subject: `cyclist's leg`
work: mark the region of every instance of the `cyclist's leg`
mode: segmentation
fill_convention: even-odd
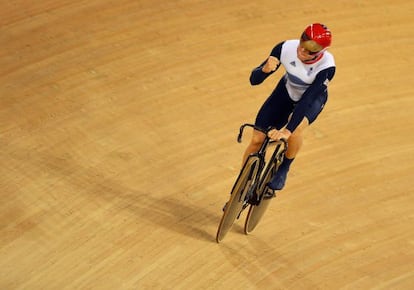
[[[306,129],[309,125],[309,120],[305,117],[299,125],[291,135],[288,141],[288,148],[284,156],[288,159],[294,159],[300,150],[303,144],[303,139],[304,133]]]
[[[253,133],[252,137],[249,144],[246,149],[243,156],[242,165],[243,166],[247,159],[250,154],[258,152],[259,149],[265,138],[265,134],[257,130],[254,130]]]
[[[271,126],[275,127],[279,129],[283,127],[287,122],[289,116],[292,111],[294,106],[294,102],[290,98],[287,92],[285,85],[285,80],[282,78],[273,92],[263,104],[257,114],[255,122],[255,125],[261,128],[266,130]],[[247,147],[243,157],[243,164],[249,155],[258,151],[265,137],[263,133],[255,130],[249,145]]]

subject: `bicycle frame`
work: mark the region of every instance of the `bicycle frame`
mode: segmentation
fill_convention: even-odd
[[[231,191],[230,198],[223,209],[223,215],[220,221],[216,236],[216,241],[219,242],[222,240],[233,224],[235,219],[239,218],[244,209],[250,205],[249,213],[246,220],[245,233],[250,233],[258,223],[266,208],[269,200],[265,194],[266,184],[277,169],[287,148],[287,144],[286,140],[280,140],[266,166],[266,151],[269,144],[274,142],[266,135],[272,128],[265,130],[252,124],[245,124],[241,126],[237,140],[240,144],[242,140],[243,131],[246,126],[251,127],[265,134],[264,142],[262,143],[258,152],[250,154],[244,163],[236,180]],[[279,150],[282,144],[284,144],[283,150]],[[256,208],[261,210],[255,210]]]
[[[245,164],[247,164],[249,158],[257,158],[259,162],[258,173],[255,177],[254,181],[250,187],[249,191],[247,195],[247,200],[252,204],[257,206],[260,202],[260,192],[256,192],[260,188],[262,188],[262,183],[264,182],[264,178],[266,175],[268,169],[269,171],[271,166],[268,167],[263,174],[263,170],[266,164],[266,160],[265,159],[268,146],[270,144],[279,141],[274,141],[270,139],[267,135],[268,132],[275,128],[271,127],[265,130],[253,124],[246,123],[241,126],[239,132],[237,139],[238,143],[242,143],[242,138],[243,132],[245,127],[250,127],[261,132],[265,134],[265,138],[258,152],[250,154],[246,160]],[[277,161],[282,162],[283,156],[287,149],[287,142],[285,139],[281,139],[278,145],[275,149],[273,153],[268,162],[270,164],[278,159]],[[285,148],[279,153],[278,152],[282,142]],[[256,196],[256,200],[252,199]]]

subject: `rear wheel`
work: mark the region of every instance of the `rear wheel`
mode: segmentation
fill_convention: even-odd
[[[287,148],[285,143],[284,147],[279,143],[275,149],[266,167],[260,181],[258,191],[257,191],[259,195],[257,204],[252,204],[249,209],[246,219],[244,229],[245,234],[251,233],[256,227],[262,218],[274,196],[269,196],[266,194],[268,189],[267,185],[271,179],[275,174],[278,168],[283,159],[284,154]]]
[[[232,189],[229,201],[227,202],[217,231],[216,238],[218,244],[225,236],[232,226],[235,220],[240,214],[246,201],[246,195],[256,176],[259,168],[259,158],[255,155],[251,155],[247,160],[240,173]]]
[[[258,192],[260,193],[258,205],[251,205],[249,208],[244,227],[245,234],[251,233],[256,227],[262,218],[267,209],[270,202],[273,197],[269,196],[266,196],[267,184],[276,171],[276,167],[273,162],[273,165],[267,168],[262,179]]]

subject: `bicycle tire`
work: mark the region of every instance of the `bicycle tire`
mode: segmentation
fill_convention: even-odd
[[[266,188],[268,183],[277,171],[278,167],[282,160],[280,158],[280,154],[284,154],[284,150],[282,150],[280,144],[275,150],[264,172],[260,182],[258,190],[259,194],[258,203],[257,205],[252,204],[249,208],[244,227],[244,233],[247,234],[251,233],[257,226],[261,220],[269,205],[272,198],[265,197]]]
[[[244,227],[244,233],[249,234],[256,228],[258,224],[261,220],[269,205],[272,198],[265,198],[264,194],[266,189],[266,185],[270,180],[273,174],[268,174],[274,172],[274,164],[273,167],[266,171],[266,175],[261,184],[259,188],[260,195],[258,205],[250,205],[246,219]]]
[[[246,195],[252,183],[255,179],[258,172],[259,166],[259,158],[255,155],[250,155],[239,174],[233,187],[231,193],[230,198],[226,205],[221,219],[219,225],[216,236],[216,242],[218,243],[223,240],[223,239],[232,226],[237,217],[240,215],[243,208],[243,204],[245,203]]]

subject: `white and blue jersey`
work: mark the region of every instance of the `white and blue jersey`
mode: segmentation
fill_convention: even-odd
[[[279,129],[286,125],[286,128],[293,132],[305,116],[311,124],[322,110],[324,105],[327,100],[327,86],[334,76],[335,72],[335,63],[332,54],[326,51],[324,52],[322,57],[313,63],[303,63],[297,56],[297,48],[299,44],[299,40],[287,40],[275,46],[270,54],[277,58],[285,68],[286,72],[275,89],[263,105],[258,114],[255,124],[265,129],[270,126],[274,126]],[[262,64],[253,70],[250,77],[250,81],[253,86],[261,83],[274,72],[266,73],[262,72],[262,67],[266,62],[265,60]],[[288,123],[288,118],[292,112],[292,116]]]

